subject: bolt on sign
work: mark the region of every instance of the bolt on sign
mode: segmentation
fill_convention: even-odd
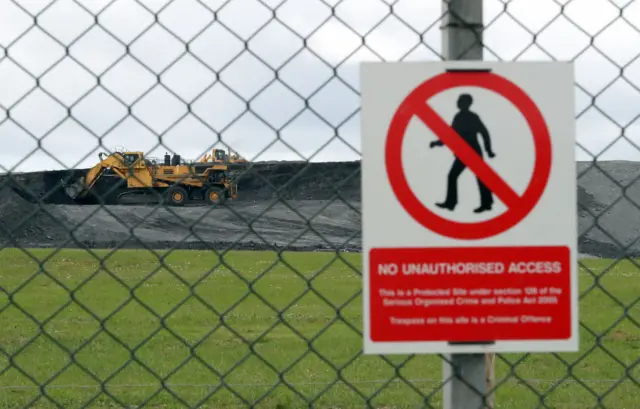
[[[364,352],[374,354],[578,351],[577,214],[573,64],[561,62],[510,62],[446,61],[440,62],[365,63],[361,65],[361,98],[363,216]]]

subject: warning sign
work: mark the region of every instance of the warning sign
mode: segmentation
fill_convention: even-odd
[[[448,236],[459,238],[481,238],[501,232],[511,227],[525,216],[536,204],[544,190],[550,173],[551,159],[551,143],[548,128],[540,112],[530,97],[516,85],[498,75],[488,72],[449,71],[441,74],[421,84],[406,98],[393,117],[386,141],[386,167],[390,184],[404,209],[426,227]],[[529,124],[533,138],[536,160],[529,186],[521,198],[483,159],[481,146],[477,136],[482,137],[488,158],[495,158],[489,131],[478,114],[470,110],[474,98],[468,93],[461,93],[457,101],[458,112],[454,116],[451,127],[425,102],[439,92],[461,86],[473,86],[502,95],[517,107]],[[477,213],[492,210],[494,194],[498,196],[509,210],[498,217],[480,223],[460,224],[435,215],[426,208],[415,195],[406,180],[402,158],[402,147],[408,123],[415,115],[427,125],[438,139],[430,143],[430,148],[446,146],[454,153],[454,159],[448,174],[442,171],[442,177],[447,179],[446,199],[435,206],[453,211],[458,203],[457,185],[458,179],[467,166],[474,174],[477,180],[480,196],[479,207],[473,211]],[[491,126],[500,127],[505,120]],[[515,152],[504,152],[506,156]]]
[[[573,66],[566,63],[503,63],[450,61],[427,63],[364,63],[361,70],[363,175],[363,270],[365,293],[365,353],[421,353],[577,351],[578,343],[576,239],[577,233]]]
[[[498,340],[526,340],[567,339],[571,337],[570,250],[565,247],[504,247],[498,248],[393,249],[374,249],[369,253],[371,300],[371,316],[378,321],[371,323],[371,340],[381,342],[434,340],[440,341],[481,343]]]

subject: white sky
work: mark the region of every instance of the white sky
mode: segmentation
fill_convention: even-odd
[[[2,170],[26,171],[93,165],[97,160],[97,152],[119,146],[161,157],[167,149],[193,160],[211,149],[219,138],[250,160],[300,160],[327,161],[360,159],[358,63],[362,61],[437,60],[440,49],[440,0],[273,0],[205,0],[0,0],[0,165]],[[616,141],[622,134],[640,146],[640,97],[640,29],[640,0],[485,0],[486,60],[576,60],[576,111],[580,161],[599,154],[599,160],[640,158],[640,150],[624,140]],[[375,28],[389,13],[388,3],[394,3],[393,14]],[[291,147],[281,143],[271,145],[278,136]],[[77,61],[65,56],[65,46]],[[38,27],[34,27],[34,15],[38,15]],[[157,147],[161,134],[164,146]],[[190,42],[188,54],[183,43]],[[566,4],[563,15],[559,4]],[[166,87],[154,86],[158,80]]]

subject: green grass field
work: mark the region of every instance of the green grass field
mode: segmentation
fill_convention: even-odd
[[[29,256],[20,250],[6,249],[0,252],[0,287],[13,296],[0,292],[0,347],[12,357],[13,368],[7,355],[0,355],[0,408],[18,408],[40,397],[39,384],[47,383],[46,394],[63,408],[107,408],[124,407],[179,408],[200,404],[200,408],[239,408],[257,400],[256,407],[281,409],[309,407],[307,400],[316,399],[315,408],[360,408],[370,406],[380,408],[420,408],[424,400],[418,392],[431,395],[430,405],[440,407],[441,360],[438,356],[392,357],[362,356],[361,351],[361,299],[360,254],[343,254],[339,260],[332,253],[285,253],[280,262],[273,252],[234,252],[223,256],[224,266],[214,253],[193,251],[171,252],[164,261],[171,270],[162,267],[156,255],[148,251],[97,251],[95,256],[83,250],[64,250],[54,255],[48,250],[32,250]],[[600,403],[607,408],[640,408],[640,387],[628,377],[640,382],[640,329],[625,317],[624,307],[610,297],[628,306],[640,295],[640,271],[629,262],[618,263],[603,274],[612,262],[599,260],[586,262],[599,279],[580,269],[580,287],[583,292],[596,284],[607,290],[596,287],[580,302],[581,321],[591,329],[581,329],[581,353],[564,354],[506,355],[496,358],[499,387],[495,395],[496,408],[536,408],[542,394],[548,408],[588,408]],[[627,309],[627,315],[640,322],[640,304]],[[57,406],[43,397],[31,407],[46,408]],[[224,314],[224,325],[210,307]],[[220,388],[222,377],[230,389]],[[558,384],[569,372],[574,376]],[[502,359],[518,364],[514,369]],[[392,364],[405,364],[396,371]]]

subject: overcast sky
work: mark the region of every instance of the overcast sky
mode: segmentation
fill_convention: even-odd
[[[437,0],[386,0],[394,4],[394,13],[373,31],[369,31],[389,14],[389,6],[382,0],[228,0],[113,0],[1,0],[0,5],[0,107],[0,170],[24,171],[94,165],[98,151],[123,147],[161,157],[167,149],[194,160],[210,149],[219,137],[249,160],[351,160],[360,158],[358,63],[362,61],[439,60],[441,3]],[[591,154],[599,154],[624,133],[640,146],[640,121],[632,122],[640,113],[640,58],[640,30],[640,0],[512,0],[505,9],[503,0],[485,0],[486,60],[576,60],[576,105],[579,159],[591,160]],[[625,141],[618,141],[600,155],[600,159],[640,159],[640,151]],[[280,143],[270,146],[278,134],[290,147]],[[560,3],[569,3],[560,17]],[[38,149],[38,137],[47,153]],[[161,134],[164,146],[156,147]]]

